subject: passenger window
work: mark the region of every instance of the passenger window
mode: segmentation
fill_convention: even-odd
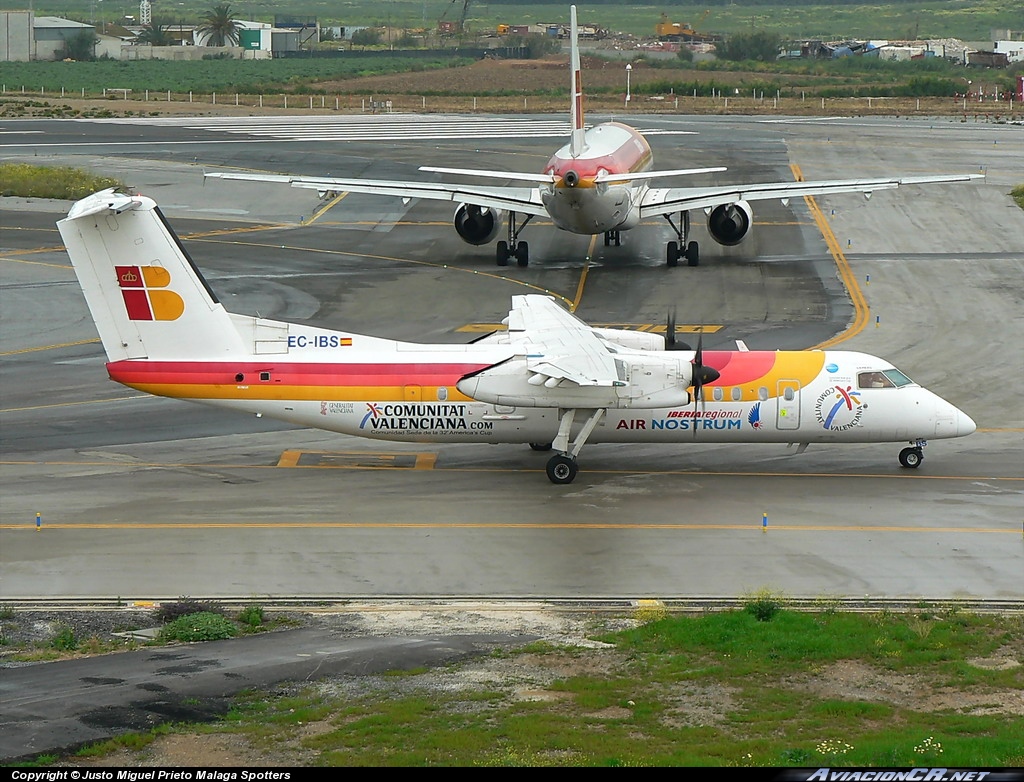
[[[760,401],[768,401],[768,388],[763,386],[758,389],[758,397]]]
[[[733,387],[731,390],[731,399],[734,401],[741,401],[742,397],[742,389],[739,387]]]
[[[263,381],[269,381],[270,379],[270,372],[261,372],[260,375],[260,380]]]
[[[724,397],[724,393],[722,387],[714,387],[713,392],[713,401],[722,401]]]
[[[784,399],[787,401],[793,401],[795,394],[793,387],[788,387],[784,389]]]

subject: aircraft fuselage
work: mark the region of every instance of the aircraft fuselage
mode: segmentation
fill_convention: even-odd
[[[557,228],[575,233],[589,235],[632,228],[639,222],[639,202],[647,180],[614,181],[614,174],[634,174],[650,170],[653,156],[647,140],[634,129],[621,123],[610,122],[595,126],[586,132],[584,149],[580,155],[572,156],[571,144],[567,144],[557,151],[547,163],[543,173],[554,175],[555,181],[550,185],[542,185],[540,189],[541,200]]]
[[[289,354],[233,362],[128,360],[108,363],[110,378],[138,390],[261,415],[304,426],[382,440],[447,443],[482,442],[498,443],[551,442],[558,429],[561,410],[556,407],[515,407],[478,402],[456,388],[461,378],[512,357],[515,353],[503,345],[461,345],[443,349],[380,341],[381,350],[371,348],[376,339],[352,335],[367,351],[318,343],[334,334],[302,327],[288,338]],[[704,388],[705,401],[677,407],[650,409],[608,409],[588,441],[609,443],[728,442],[800,443],[907,442],[963,436],[974,430],[972,419],[934,393],[906,379],[904,385],[872,389],[863,378],[874,372],[899,372],[882,360],[865,354],[839,351],[749,352],[705,351],[704,362],[721,369],[721,378]],[[344,362],[337,361],[337,352],[347,352]]]

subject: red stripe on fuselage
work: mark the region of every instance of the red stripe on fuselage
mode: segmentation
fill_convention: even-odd
[[[401,385],[416,384],[428,386],[445,385],[452,386],[465,375],[490,365],[478,363],[436,363],[382,364],[360,363],[346,364],[306,363],[202,362],[184,361],[178,362],[125,360],[106,364],[111,380],[127,385],[152,384],[213,385],[268,382],[260,378],[260,373],[270,373],[270,382],[299,386],[323,386],[336,385],[351,386],[394,385],[399,376]],[[235,379],[237,375],[242,375],[242,380]]]
[[[652,161],[652,152],[646,140],[639,132],[624,124],[612,122],[600,126],[613,132],[614,136],[622,139],[618,145],[611,149],[609,144],[600,144],[600,134],[591,129],[587,135],[588,146],[583,155],[574,158],[568,154],[569,146],[564,147],[552,156],[545,169],[545,173],[552,173],[561,178],[571,169],[582,179],[594,178],[602,168],[611,174],[620,173],[634,173],[644,171],[650,168]]]

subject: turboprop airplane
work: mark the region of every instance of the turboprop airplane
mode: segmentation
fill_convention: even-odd
[[[521,181],[530,186],[479,185],[222,172],[205,173],[205,177],[282,183],[326,193],[350,192],[447,201],[457,203],[453,224],[459,237],[469,245],[485,245],[495,239],[505,219],[508,237],[496,243],[497,265],[506,267],[512,257],[521,268],[529,265],[529,243],[520,240],[521,231],[534,217],[549,218],[558,229],[581,235],[603,234],[605,246],[620,246],[621,233],[653,218],[664,217],[676,236],[666,246],[667,265],[674,268],[684,257],[690,267],[699,265],[699,243],[691,240],[690,211],[704,210],[709,236],[722,246],[736,246],[748,238],[754,221],[751,202],[778,198],[786,205],[791,198],[850,192],[870,193],[902,186],[966,181],[983,175],[951,175],[741,184],[710,187],[651,188],[651,179],[726,171],[724,166],[652,171],[653,153],[643,134],[621,122],[607,122],[585,128],[582,79],[575,5],[570,8],[571,71],[570,138],[549,160],[541,173],[420,166],[420,171],[468,177],[494,182]]]
[[[887,361],[864,353],[833,351],[706,351],[676,343],[674,323],[665,335],[590,327],[545,295],[514,295],[505,329],[468,344],[415,344],[226,312],[152,199],[105,190],[78,201],[58,226],[107,355],[109,378],[135,389],[361,437],[421,443],[519,443],[554,452],[546,464],[547,475],[554,484],[570,484],[577,475],[577,458],[585,443],[792,443],[830,443],[907,442],[898,459],[905,468],[919,468],[927,439],[966,436],[976,429],[971,417],[913,381]]]

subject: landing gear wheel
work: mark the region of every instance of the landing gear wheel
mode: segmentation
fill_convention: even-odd
[[[670,241],[667,245],[667,254],[666,252],[667,264],[670,267],[677,267],[680,254],[679,249],[679,244],[675,241]]]
[[[697,242],[690,241],[686,248],[685,256],[690,267],[697,267],[699,264],[699,247]]]
[[[515,251],[515,256],[519,267],[524,267],[528,266],[529,258],[529,248],[528,243],[524,241],[525,242],[519,242]]]
[[[576,476],[578,469],[575,459],[565,454],[559,454],[552,457],[547,463],[546,470],[549,480],[555,484],[568,484],[572,482]]]
[[[904,468],[915,469],[919,467],[923,460],[923,452],[920,448],[914,447],[908,447],[900,451],[899,458],[899,462]]]
[[[503,240],[497,243],[496,253],[497,266],[507,266],[508,264],[510,255],[507,242]]]
[[[537,451],[550,451],[553,445],[550,441],[546,443],[530,443],[529,445],[532,450]]]

